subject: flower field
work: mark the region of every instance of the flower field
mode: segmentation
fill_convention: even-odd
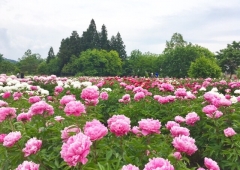
[[[0,170],[50,170],[54,169],[71,170],[189,170],[240,170],[240,84],[237,80],[199,79],[145,78],[123,77],[86,77],[70,78],[53,76],[35,76],[22,79],[2,74],[0,78]]]

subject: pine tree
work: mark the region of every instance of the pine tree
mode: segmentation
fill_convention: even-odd
[[[53,59],[55,57],[54,52],[52,47],[50,47],[48,54],[48,56],[46,60],[46,63],[49,63],[51,59]]]
[[[81,41],[79,36],[77,32],[78,31],[73,31],[71,37],[70,35],[69,48],[71,49],[69,49],[71,53],[71,55],[74,55],[78,57],[79,55],[82,51]]]
[[[97,31],[95,21],[92,19],[88,28],[87,31],[83,32],[82,39],[83,51],[86,51],[88,49],[98,49],[100,48],[100,44],[99,35]]]
[[[105,25],[102,25],[101,33],[99,33],[100,41],[100,48],[108,51],[110,48],[108,37],[108,35],[107,30]]]
[[[119,32],[118,32],[116,36],[117,37],[112,36],[111,39],[110,43],[111,49],[115,50],[119,53],[119,57],[123,60],[122,61],[126,59],[127,57],[126,51],[125,50],[125,46],[123,41]]]

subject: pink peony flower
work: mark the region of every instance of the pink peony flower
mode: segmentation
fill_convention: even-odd
[[[90,151],[90,147],[92,144],[90,137],[87,136],[80,132],[81,133],[75,134],[77,135],[72,136],[68,139],[66,143],[63,143],[62,148],[62,149],[60,152],[61,156],[64,160],[70,166],[76,166],[80,161],[82,164],[86,164],[88,160],[87,158],[86,158]]]
[[[0,143],[3,143],[4,141],[4,139],[7,134],[0,134]]]
[[[31,115],[28,113],[23,113],[25,112],[21,113],[17,116],[17,121],[21,121],[25,123],[31,121]]]
[[[20,92],[14,92],[13,96],[14,100],[18,100],[22,97],[22,93]]]
[[[30,86],[30,90],[34,91],[38,90],[38,87],[36,86]]]
[[[233,103],[231,101],[225,98],[221,98],[219,102],[219,106],[223,106],[227,107],[231,105]]]
[[[100,93],[100,94],[99,98],[103,100],[108,100],[108,93],[107,92],[104,92]]]
[[[131,132],[137,135],[140,135],[141,133],[141,131],[140,131],[138,126],[134,126],[131,131],[133,131]]]
[[[203,107],[202,111],[206,114],[211,115],[215,114],[214,113],[217,109],[217,107],[213,105],[208,105],[204,107]]]
[[[185,122],[185,118],[184,118],[181,116],[176,116],[174,120],[178,123],[180,123]]]
[[[164,104],[169,103],[169,101],[168,97],[164,97],[160,96],[158,99],[158,101],[160,104]]]
[[[235,130],[230,127],[229,127],[225,129],[224,132],[225,136],[228,137],[234,136],[236,133],[237,132],[233,131]]]
[[[80,116],[83,114],[81,113],[86,113],[85,108],[85,106],[79,101],[69,101],[71,102],[67,103],[64,109],[64,113],[65,112],[67,116],[72,115],[76,116]]]
[[[49,101],[53,101],[53,97],[51,96],[47,96],[47,100]]]
[[[134,165],[130,164],[126,165],[124,165],[121,170],[139,170],[139,168]]]
[[[165,125],[168,130],[170,130],[173,126],[177,126],[180,127],[180,125],[174,121],[168,121],[166,125]]]
[[[2,100],[0,100],[0,107],[7,107],[8,105],[8,103]]]
[[[162,170],[174,170],[173,164],[172,166],[170,163],[171,162],[162,158],[151,158],[153,159],[149,159],[149,161],[145,166],[143,170],[159,170],[157,169]]]
[[[74,95],[66,95],[64,96],[60,99],[60,103],[61,105],[65,105],[71,101],[76,101],[76,99]]]
[[[109,118],[107,122],[108,122],[108,126],[110,130],[110,132],[114,133],[117,136],[121,136],[125,135],[131,130],[130,123],[130,119],[127,117],[123,115],[114,115],[110,118]]]
[[[22,149],[22,152],[24,152],[24,157],[30,156],[32,154],[36,154],[40,149],[42,145],[42,141],[41,140],[37,140],[34,136],[34,138],[29,139],[25,145],[25,148]]]
[[[61,116],[55,116],[54,119],[55,120],[58,122],[62,122],[65,118],[64,118]]]
[[[180,160],[182,157],[181,153],[179,152],[174,152],[173,156],[178,160]]]
[[[94,119],[94,120],[90,122],[86,122],[85,126],[84,127],[84,134],[90,137],[90,140],[93,141],[98,140],[102,138],[107,135],[108,131],[107,127],[106,127],[99,121]]]
[[[193,126],[196,122],[200,120],[200,117],[196,114],[198,113],[192,112],[190,113],[188,113],[185,118],[187,126],[188,125]]]
[[[35,163],[31,161],[25,161],[17,167],[16,170],[39,170],[39,166],[41,165]]]
[[[176,91],[174,93],[177,98],[185,98],[183,97],[187,96],[187,92],[185,88],[180,88],[176,89]]]
[[[17,131],[18,132],[11,132],[4,137],[3,146],[10,147],[12,147],[17,141],[21,139],[22,135],[21,137],[21,132]]]
[[[56,86],[54,90],[54,91],[58,93],[58,94],[62,92],[64,89],[62,86]]]
[[[98,99],[99,95],[99,91],[94,88],[90,87],[87,87],[83,89],[81,93],[81,96],[80,97],[86,101],[94,101]]]
[[[217,162],[216,162],[210,158],[205,157],[204,160],[204,165],[210,170],[220,170],[219,166],[218,166]]]
[[[11,107],[1,107],[0,110],[0,122],[2,122],[7,119],[7,118],[12,119],[16,117],[16,109]]]
[[[175,149],[180,152],[184,152],[189,155],[191,155],[197,151],[198,149],[196,145],[195,144],[195,140],[192,138],[191,137],[182,135],[183,136],[179,136],[174,138],[172,143]]]
[[[200,167],[196,170],[206,170],[204,168]]]
[[[122,98],[123,99],[119,99],[119,102],[127,104],[128,103],[131,101],[130,95],[129,94],[125,94]]]
[[[41,101],[41,100],[40,96],[33,96],[29,98],[28,101],[28,102],[32,104],[37,102]]]
[[[134,100],[137,101],[139,101],[145,97],[145,96],[144,92],[137,92],[134,96]]]
[[[182,135],[186,136],[190,136],[190,134],[189,129],[185,128],[186,127],[173,126],[170,130],[172,136],[175,137]]]
[[[47,116],[45,115],[49,116],[54,114],[54,108],[50,105],[48,104],[44,101],[40,101],[36,103],[35,103],[30,107],[29,112],[29,113],[31,116],[36,115],[42,115]]]
[[[70,125],[72,126],[65,127],[64,130],[61,131],[61,139],[64,141],[62,142],[66,142],[69,138],[71,136],[81,132],[81,129],[74,125]]]
[[[138,122],[139,126],[139,127],[141,131],[144,136],[154,133],[160,134],[161,122],[158,121],[160,120],[146,119],[140,119],[142,120]]]
[[[174,91],[174,86],[168,83],[162,83],[159,88],[160,88],[161,91],[167,91],[171,92]]]
[[[7,98],[11,97],[11,93],[9,92],[4,92],[4,94],[2,96],[3,99],[7,99]]]

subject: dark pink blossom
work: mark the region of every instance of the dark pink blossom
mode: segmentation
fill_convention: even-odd
[[[11,107],[1,107],[0,110],[0,122],[4,122],[3,121],[9,118],[10,119],[12,119],[16,117],[16,109]]]
[[[65,127],[64,130],[61,131],[61,138],[65,143],[67,141],[69,137],[78,133],[81,132],[81,129],[78,127],[74,125],[70,125],[72,126]]]
[[[11,97],[11,92],[4,92],[4,94],[2,96],[3,99],[7,99],[7,98]]]
[[[41,101],[41,100],[40,96],[31,96],[33,97],[29,97],[28,102],[32,104],[37,102]]]
[[[103,100],[108,100],[108,93],[106,92],[101,92],[99,98]]]

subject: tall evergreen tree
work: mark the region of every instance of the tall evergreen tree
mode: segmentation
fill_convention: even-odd
[[[48,56],[46,60],[46,63],[49,63],[51,59],[53,59],[55,57],[54,52],[52,47],[50,47],[48,54]]]
[[[107,30],[105,25],[102,25],[101,32],[99,35],[100,41],[100,48],[108,51],[110,48],[108,37],[108,35]]]
[[[110,43],[111,49],[115,50],[119,53],[119,57],[120,57],[122,61],[126,59],[127,57],[126,51],[125,50],[125,46],[123,41],[119,32],[118,32],[116,36],[117,37],[112,36],[111,39]]]
[[[69,62],[71,55],[72,55],[70,49],[69,51],[70,45],[70,39],[68,38],[64,39],[62,39],[61,44],[59,48],[59,51],[57,55],[59,60],[59,65],[61,71],[63,67],[63,66]]]
[[[99,35],[97,31],[96,25],[94,20],[92,19],[88,28],[87,31],[83,32],[82,39],[82,43],[84,51],[88,49],[98,49],[100,48],[100,44]]]
[[[70,48],[69,50],[71,51],[71,55],[79,56],[79,55],[82,51],[81,42],[79,41],[81,41],[78,33],[76,32],[78,31],[73,31],[71,37],[70,35],[70,40],[69,44],[70,42],[69,46]]]

